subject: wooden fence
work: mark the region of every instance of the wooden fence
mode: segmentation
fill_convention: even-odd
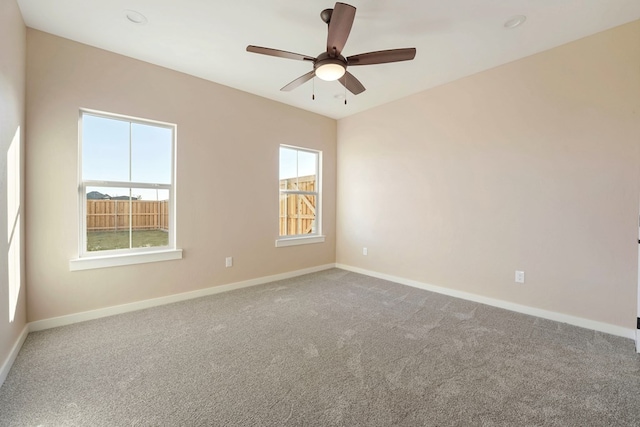
[[[101,200],[87,200],[86,218],[87,224],[87,231],[107,231],[128,230],[130,216],[132,220],[131,230],[161,230],[168,231],[169,225],[169,201],[121,200],[99,199]],[[312,233],[315,225],[316,209],[316,197],[312,195],[281,194],[279,210],[279,236],[306,234]],[[296,190],[312,192],[316,192],[316,176],[307,176],[298,178],[296,186],[296,179],[286,179],[280,181],[280,189]],[[131,217],[128,209],[131,202]]]
[[[280,194],[279,221],[279,236],[286,236],[304,234],[308,234],[312,232],[315,226],[316,210],[316,197],[312,195]],[[296,178],[280,180],[280,189],[295,190],[312,192],[316,192],[316,175],[297,178],[296,186]]]
[[[129,230],[129,217],[132,220],[131,225],[132,230],[161,230],[168,231],[169,227],[169,204],[167,200],[163,201],[127,200],[87,200],[87,231],[106,231]],[[129,205],[131,202],[131,215]]]

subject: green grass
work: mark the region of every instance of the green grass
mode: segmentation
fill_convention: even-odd
[[[129,248],[129,231],[97,231],[93,232],[87,232],[87,251],[96,251],[118,249],[124,249]],[[160,230],[145,230],[141,231],[132,231],[132,248],[168,246],[168,233]]]

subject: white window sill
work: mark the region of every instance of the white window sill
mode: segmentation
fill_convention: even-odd
[[[71,271],[94,269],[145,263],[182,259],[182,249],[172,249],[159,251],[123,254],[104,256],[96,256],[73,259],[69,261],[69,267]]]
[[[319,243],[323,243],[325,240],[325,235],[315,235],[313,236],[306,236],[302,237],[296,236],[297,237],[280,238],[275,241],[275,247],[283,247],[299,245]]]

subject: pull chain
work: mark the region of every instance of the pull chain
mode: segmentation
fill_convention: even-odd
[[[345,73],[345,83],[344,87],[345,91],[344,96],[344,104],[347,105],[347,76]]]
[[[313,89],[312,90],[312,100],[315,100],[315,75],[313,78],[312,85]]]

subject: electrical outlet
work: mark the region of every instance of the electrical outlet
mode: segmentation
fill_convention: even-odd
[[[225,262],[225,266],[228,267],[232,267],[233,265],[233,258],[231,257],[226,257]]]
[[[524,271],[515,271],[515,282],[518,283],[525,283],[525,275]]]
[[[368,255],[368,249],[365,247],[363,247],[363,252],[362,250],[363,255],[366,255],[364,256]]]

